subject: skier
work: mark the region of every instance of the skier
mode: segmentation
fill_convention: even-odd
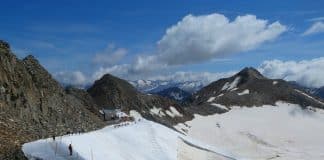
[[[72,145],[70,143],[68,147],[70,155],[71,157],[72,155]]]
[[[52,136],[53,140],[54,142],[55,140],[55,135]]]

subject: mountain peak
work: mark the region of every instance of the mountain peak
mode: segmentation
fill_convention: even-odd
[[[38,61],[33,55],[29,55],[27,56],[22,60],[27,61],[27,60],[30,61],[34,61],[38,62]]]
[[[121,79],[119,78],[114,76],[108,73],[104,74],[100,79],[100,80],[104,80],[117,79]]]
[[[127,82],[127,81],[112,75],[108,73],[104,75],[98,80],[94,82],[96,83],[93,85],[98,85],[96,86],[102,85],[106,86],[107,85],[113,88],[119,87],[117,88],[122,89],[126,89],[133,92],[136,90],[132,85]]]
[[[245,77],[248,78],[261,79],[265,79],[265,77],[256,69],[252,67],[246,67],[238,73],[236,74],[239,76]]]
[[[0,48],[9,49],[10,49],[10,47],[9,43],[6,42],[2,40],[0,40]]]
[[[242,70],[234,76],[216,81],[203,88],[192,96],[193,104],[200,106],[204,105],[209,106],[214,103],[221,104],[227,106],[251,106],[274,105],[279,101],[284,101],[289,103],[298,104],[302,106],[302,107],[311,106],[320,108],[324,107],[322,102],[316,99],[297,89],[297,90],[291,85],[285,81],[280,79],[269,79],[265,77],[259,72],[255,69],[251,67],[247,67]]]

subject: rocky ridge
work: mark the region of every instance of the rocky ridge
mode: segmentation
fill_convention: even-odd
[[[102,127],[104,124],[100,119],[86,108],[81,101],[72,96],[68,96],[65,92],[63,87],[56,81],[52,77],[39,63],[33,56],[28,56],[22,60],[19,59],[11,52],[9,44],[0,40],[0,133],[0,159],[24,159],[19,148],[23,143],[41,138],[49,137],[53,135],[63,135],[67,132],[80,131],[88,131]]]

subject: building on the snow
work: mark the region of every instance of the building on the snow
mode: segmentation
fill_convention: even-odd
[[[100,113],[102,114],[104,120],[107,121],[112,121],[124,119],[129,116],[120,110],[122,109],[102,109],[101,111],[100,109]]]

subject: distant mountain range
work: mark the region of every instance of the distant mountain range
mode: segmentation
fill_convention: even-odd
[[[172,88],[168,88],[153,94],[155,94],[165,97],[175,100],[179,102],[182,102],[187,100],[191,95],[191,93],[185,91],[177,87],[170,87]]]
[[[192,94],[193,94],[198,91],[204,87],[205,87],[203,83],[198,81],[177,82],[175,81],[166,81],[154,80],[156,81],[148,80],[138,80],[136,81],[129,81],[132,85],[140,91],[144,93],[156,94],[173,99],[177,100],[176,96],[172,96],[170,91],[174,90],[176,93],[185,94],[181,96],[186,98],[187,94],[187,93]],[[312,88],[301,85],[294,81],[288,81],[294,88],[302,90],[307,93],[311,95],[319,98],[324,99],[324,86],[319,88]]]
[[[202,82],[198,81],[188,81],[184,82],[170,81],[152,80],[138,80],[136,81],[129,81],[129,83],[130,83],[140,91],[144,93],[156,93],[169,88],[176,87],[187,92],[192,93],[196,92],[197,91],[203,87],[204,85]]]

